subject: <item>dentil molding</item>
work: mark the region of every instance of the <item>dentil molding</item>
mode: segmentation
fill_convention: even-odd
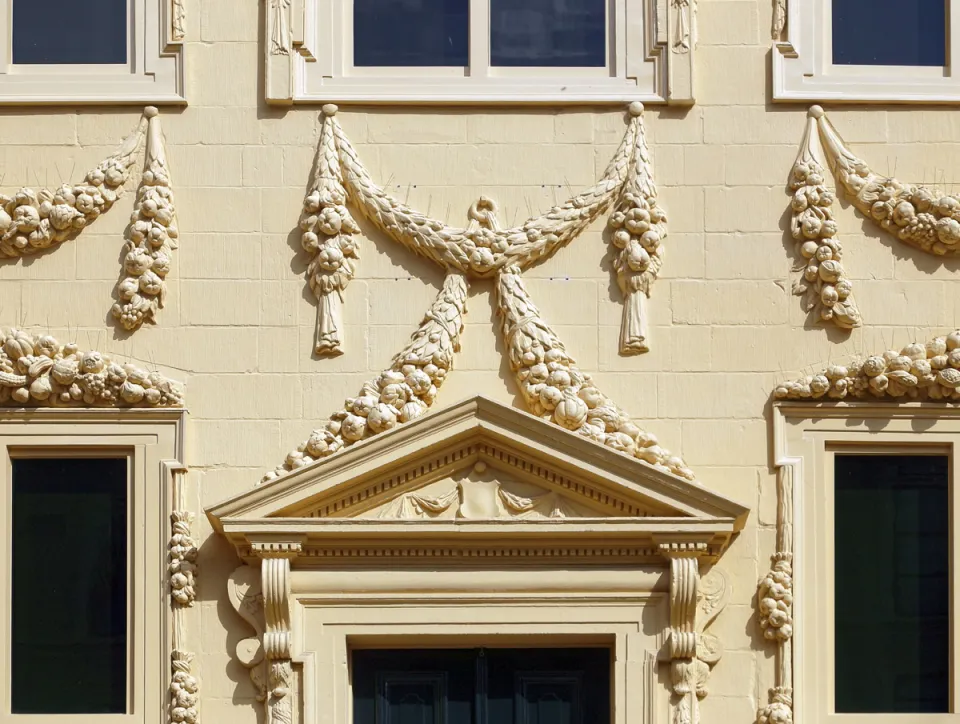
[[[794,284],[793,293],[804,298],[805,310],[814,314],[819,320],[832,322],[843,330],[861,326],[861,315],[852,293],[853,287],[842,265],[842,247],[837,237],[838,229],[832,210],[837,197],[824,186],[825,170],[817,159],[815,147],[817,131],[817,118],[811,114],[808,119],[799,154],[792,170],[789,188],[793,195],[791,205],[791,233],[795,241],[803,272],[803,279]]]
[[[150,372],[131,363],[121,365],[97,350],[81,351],[76,343],[61,345],[54,337],[47,335],[34,336],[22,330],[12,328],[0,330],[0,406],[33,407],[183,407],[183,386],[157,372]]]
[[[817,374],[778,384],[774,394],[777,400],[822,400],[870,399],[909,401],[936,401],[953,402],[960,401],[960,329],[943,337],[938,337],[925,343],[917,342],[907,345],[899,351],[891,350],[843,365],[833,364]]]
[[[624,138],[601,179],[593,187],[515,228],[501,229],[490,212],[476,217],[476,207],[471,212],[471,222],[466,228],[454,227],[404,205],[375,183],[336,119],[337,107],[331,104],[323,106],[322,126],[313,176],[300,219],[302,246],[312,256],[307,274],[311,289],[318,299],[316,350],[321,355],[341,352],[342,303],[345,289],[355,273],[358,255],[354,235],[360,231],[345,205],[349,202],[382,233],[447,270],[472,278],[491,278],[508,266],[523,270],[549,257],[575,239],[612,206],[616,207],[610,219],[611,241],[618,254],[615,266],[624,300],[620,350],[624,355],[647,351],[645,303],[662,265],[662,241],[666,235],[666,214],[658,204],[649,150],[646,144],[642,104],[636,102],[629,105],[630,120]]]

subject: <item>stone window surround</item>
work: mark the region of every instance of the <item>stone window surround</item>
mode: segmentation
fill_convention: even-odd
[[[0,411],[0,484],[5,492],[11,489],[12,458],[125,456],[129,462],[132,559],[130,580],[130,694],[128,714],[108,716],[117,724],[165,724],[168,720],[171,656],[181,649],[186,621],[168,596],[167,571],[167,548],[173,507],[182,507],[182,491],[184,410],[127,410],[41,409]],[[7,582],[0,597],[0,620],[10,623],[10,544],[11,516],[9,491],[0,495],[0,519],[4,533],[0,538],[0,579]],[[0,628],[0,724],[10,724],[38,719],[35,715],[11,714],[9,628]],[[102,721],[104,714],[48,715],[42,719],[87,724]],[[78,549],[83,550],[83,541],[77,541]]]
[[[696,0],[608,0],[611,11],[611,57],[607,69],[583,68],[490,68],[488,59],[489,33],[488,5],[482,0],[471,1],[469,73],[456,68],[352,68],[352,17],[350,0],[266,0],[263,4],[265,35],[265,90],[267,103],[286,105],[297,103],[447,103],[466,104],[595,103],[655,102],[687,105],[693,103],[693,66],[696,47]]]
[[[132,103],[181,104],[186,102],[183,54],[184,28],[184,0],[129,0],[131,22],[130,59],[128,65],[12,65],[12,2],[0,12],[0,104],[58,104],[62,103],[105,104]]]
[[[837,403],[779,402],[773,406],[774,457],[778,475],[778,556],[792,555],[793,573],[792,637],[782,636],[777,658],[776,684],[780,693],[792,690],[793,720],[818,724],[877,724],[915,724],[918,714],[832,714],[832,625],[833,593],[829,544],[831,536],[833,464],[837,452],[871,454],[947,454],[951,460],[951,490],[958,489],[957,448],[960,444],[960,408],[934,403]],[[925,722],[932,724],[955,722],[960,711],[960,658],[955,633],[951,656],[951,697],[953,714],[922,715]],[[957,590],[958,577],[954,576],[951,607],[954,623],[960,619],[960,597]],[[952,528],[960,517],[960,496],[951,494]],[[954,536],[952,560],[957,561],[957,540]]]
[[[831,0],[774,0],[775,16],[773,31],[773,97],[775,101],[886,102],[921,103],[960,102],[960,77],[955,69],[951,78],[949,64],[946,75],[940,67],[885,66],[834,66],[831,62],[832,37],[831,26]],[[955,0],[950,0],[947,57],[957,57],[960,50],[960,4]]]

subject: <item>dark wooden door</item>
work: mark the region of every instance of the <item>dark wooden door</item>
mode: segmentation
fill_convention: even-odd
[[[354,724],[610,724],[610,650],[576,648],[572,649],[444,649],[422,650],[356,650],[352,656],[352,678],[354,697]]]

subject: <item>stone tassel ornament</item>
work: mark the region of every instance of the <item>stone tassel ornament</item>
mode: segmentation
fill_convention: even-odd
[[[861,315],[852,293],[852,284],[847,278],[841,262],[843,249],[837,237],[838,227],[833,217],[832,207],[836,199],[834,193],[825,187],[825,171],[817,159],[814,147],[817,119],[810,114],[798,156],[792,170],[789,188],[793,195],[791,203],[791,231],[803,269],[803,279],[794,284],[793,293],[804,298],[805,311],[812,312],[822,321],[830,321],[844,330],[861,326]]]
[[[146,110],[136,130],[127,137],[116,152],[87,174],[84,181],[78,184],[63,184],[55,190],[21,188],[13,197],[0,194],[0,255],[8,257],[26,256],[58,245],[75,237],[103,213],[107,212],[124,192],[124,187],[147,132],[148,116]]]
[[[144,168],[136,205],[127,232],[124,262],[124,275],[117,287],[118,301],[112,306],[112,314],[126,330],[136,330],[146,321],[154,322],[159,309],[163,306],[167,291],[165,280],[170,270],[173,250],[177,249],[179,236],[174,198],[158,111],[155,107],[148,107],[144,114],[149,120]]]
[[[937,255],[960,255],[960,196],[942,193],[938,190],[901,182],[894,178],[884,178],[873,172],[867,164],[852,153],[828,119],[820,106],[812,106],[809,114],[817,119],[824,150],[829,163],[853,205],[875,223],[902,241],[923,251]]]
[[[622,195],[609,221],[612,243],[619,252],[615,264],[619,286],[624,296],[624,301],[619,348],[621,355],[632,355],[649,351],[646,306],[652,284],[656,279],[663,263],[662,239],[666,236],[666,213],[657,205],[657,192],[642,119],[643,106],[636,102],[630,106],[630,111],[637,119],[638,125],[632,162]]]
[[[365,382],[358,397],[347,399],[343,408],[332,415],[324,427],[313,431],[308,439],[287,456],[284,465],[265,475],[262,482],[266,482],[338,451],[353,444],[415,419],[424,414],[434,402],[438,390],[452,368],[454,353],[459,351],[464,316],[466,312],[467,282],[463,275],[449,274],[435,300],[408,344],[393,360],[390,366],[376,378]]]
[[[639,429],[631,420],[630,416],[621,410],[595,386],[590,376],[581,371],[551,328],[547,325],[526,290],[518,270],[507,269],[498,276],[497,289],[498,311],[510,365],[530,412],[559,426],[646,462],[661,470],[688,480],[695,480],[694,475],[681,458],[660,447],[655,436]]]
[[[359,255],[354,234],[361,232],[345,205],[346,198],[334,129],[336,106],[329,104],[323,107],[323,121],[311,186],[305,198],[299,224],[302,231],[301,244],[311,256],[307,276],[310,287],[318,301],[315,353],[319,355],[334,355],[342,353],[343,293],[354,276]]]

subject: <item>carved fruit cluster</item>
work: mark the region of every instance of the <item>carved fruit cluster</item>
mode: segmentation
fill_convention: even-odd
[[[770,690],[770,703],[759,712],[757,720],[757,724],[793,724],[792,695],[791,690],[783,687],[777,687]]]
[[[183,398],[180,386],[157,372],[149,372],[132,364],[120,365],[98,351],[80,352],[76,344],[61,345],[51,336],[36,337],[17,329],[0,330],[0,404],[15,405],[70,406],[124,406],[147,407],[182,406]]]
[[[522,394],[531,412],[566,429],[573,431],[623,453],[643,460],[663,470],[693,481],[694,475],[681,458],[660,447],[654,435],[643,431],[605,395],[596,387],[589,375],[582,372],[557,336],[542,319],[539,311],[530,298],[518,273],[505,271],[498,278],[498,305],[511,368],[517,377]]]
[[[169,688],[171,699],[170,719],[175,724],[196,724],[198,717],[197,708],[199,687],[197,679],[191,674],[191,666],[193,655],[186,652],[174,650],[172,658],[173,677]]]
[[[775,556],[773,569],[760,581],[759,596],[759,604],[760,624],[764,637],[769,640],[786,641],[792,637],[793,631],[792,606],[793,600],[792,565],[792,554],[782,553]]]
[[[170,577],[171,595],[175,602],[182,606],[188,607],[192,606],[196,598],[195,579],[197,569],[196,562],[198,551],[196,544],[190,534],[190,527],[193,517],[192,513],[184,511],[174,511],[171,515],[171,520],[173,533],[168,545],[168,573]]]
[[[165,279],[171,268],[172,251],[178,247],[179,232],[176,222],[176,212],[170,176],[160,142],[158,128],[155,121],[151,121],[147,163],[143,174],[136,208],[132,215],[125,246],[124,270],[125,276],[118,286],[117,291],[120,300],[113,305],[112,312],[126,330],[137,329],[145,319],[152,319],[164,301],[166,294]]]
[[[790,188],[794,193],[791,204],[792,210],[791,231],[805,265],[803,273],[804,281],[794,286],[794,293],[807,296],[806,311],[815,310],[823,321],[831,321],[845,329],[861,326],[860,313],[852,297],[852,283],[847,279],[841,262],[842,248],[837,236],[838,227],[832,213],[835,194],[824,186],[824,168],[810,157],[799,159],[794,166]]]
[[[446,378],[452,366],[454,352],[459,349],[459,337],[463,327],[467,290],[465,277],[451,274],[407,346],[394,358],[390,367],[382,372],[379,377],[364,384],[358,397],[346,399],[343,408],[332,415],[324,428],[313,431],[308,439],[287,456],[284,466],[266,474],[262,481],[267,481],[335,453],[348,446],[420,417],[434,402],[439,387]]]
[[[873,397],[902,399],[960,401],[960,331],[955,331],[945,337],[938,337],[925,344],[911,343],[899,351],[892,350],[855,362],[849,366],[832,365],[820,373],[797,380],[780,384],[776,389],[775,396],[779,399],[835,399]]]
[[[86,175],[85,183],[74,185],[63,184],[56,191],[44,190],[37,192],[28,188],[22,188],[12,197],[0,194],[0,253],[9,257],[31,254],[68,240],[110,208],[123,193],[123,187],[129,175],[130,163],[125,159],[110,157]]]
[[[629,192],[624,194],[617,210],[611,215],[609,223],[612,230],[612,243],[620,251],[615,263],[619,283],[623,293],[638,292],[648,293],[650,282],[655,279],[662,265],[661,242],[666,235],[666,213],[657,205],[655,197],[648,197],[638,193]]]

